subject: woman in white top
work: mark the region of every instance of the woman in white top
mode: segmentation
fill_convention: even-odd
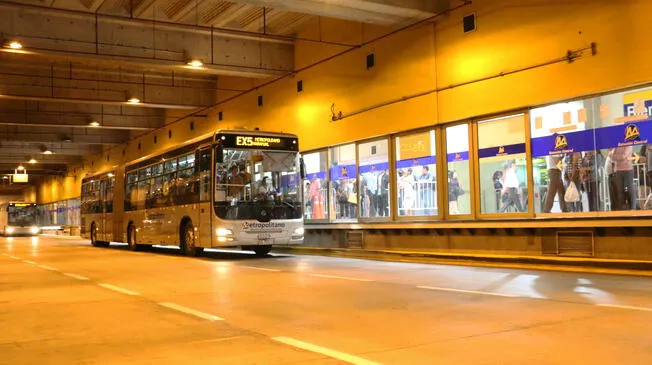
[[[520,185],[516,172],[516,164],[515,160],[510,160],[505,163],[505,170],[503,176],[503,193],[507,195],[507,197],[499,213],[505,213],[509,208],[513,206],[516,208],[516,212],[522,212],[523,210],[518,192]]]
[[[415,185],[416,181],[411,168],[409,168],[404,176],[400,177],[399,186],[403,191],[403,204],[402,206],[405,211],[405,215],[411,215],[414,207],[415,202],[416,198],[416,193],[414,185]]]

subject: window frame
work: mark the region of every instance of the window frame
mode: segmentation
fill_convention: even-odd
[[[391,135],[392,149],[393,160],[390,166],[391,176],[390,184],[394,185],[394,191],[391,198],[392,202],[392,220],[398,222],[406,223],[413,222],[440,221],[444,220],[444,213],[442,205],[442,183],[441,179],[443,175],[441,171],[442,167],[441,153],[440,149],[441,145],[442,127],[435,125],[432,126],[410,130]],[[435,166],[437,190],[436,194],[437,198],[437,215],[408,216],[400,216],[398,213],[398,180],[396,166],[396,138],[421,133],[430,132],[435,131],[435,153],[436,161]]]
[[[334,216],[330,214],[331,210],[330,202],[331,203],[335,204],[335,199],[330,199],[331,191],[332,186],[333,182],[331,178],[331,164],[332,160],[331,155],[333,149],[343,147],[341,146],[353,145],[355,149],[355,176],[354,178],[357,182],[358,176],[358,152],[357,143],[360,141],[352,141],[354,142],[341,143],[336,145],[330,146],[327,149],[328,170],[327,174],[328,184],[329,206],[328,204],[329,214],[329,218],[327,223],[332,224],[355,224],[359,222],[359,208],[355,217],[349,220],[336,219],[337,215],[337,208],[333,205],[333,210]],[[360,194],[357,190],[355,194]]]
[[[391,181],[395,173],[395,169],[391,169],[395,159],[392,147],[392,140],[391,135],[387,135],[379,137],[371,138],[358,141],[355,142],[356,168],[357,198],[357,219],[359,223],[388,222],[394,220],[395,216],[395,202],[393,202],[392,195],[395,189],[395,181]],[[389,180],[388,204],[390,204],[389,216],[384,217],[361,217],[361,201],[362,195],[360,189],[360,160],[359,147],[361,145],[375,142],[385,140],[387,144],[388,152],[387,157]]]
[[[444,210],[444,219],[447,221],[465,221],[478,219],[476,199],[473,195],[469,198],[470,206],[470,214],[451,215],[449,211],[448,196],[448,168],[447,133],[447,129],[453,127],[466,124],[468,126],[469,158],[469,187],[466,189],[468,194],[473,194],[477,195],[478,189],[476,182],[476,171],[477,167],[476,150],[477,142],[475,138],[476,134],[474,132],[475,124],[470,120],[463,121],[441,125],[442,135],[442,142],[439,146],[440,155],[444,158],[445,164],[442,164],[440,169],[443,173],[438,177],[444,183],[445,189],[440,189],[445,192],[443,197],[446,203],[442,203]]]
[[[316,153],[324,153],[326,157],[326,176],[325,178],[326,194],[324,203],[325,207],[326,215],[324,219],[305,219],[305,211],[306,207],[305,205],[309,198],[305,195],[305,181],[309,181],[306,179],[301,179],[302,181],[301,194],[303,194],[302,198],[304,211],[303,214],[304,218],[303,219],[305,224],[312,224],[329,223],[331,222],[330,197],[330,162],[330,148],[328,147],[303,152],[301,152],[300,155],[303,159],[303,156]]]
[[[530,120],[529,110],[518,111],[487,116],[483,118],[473,119],[473,149],[475,150],[474,157],[474,172],[476,177],[475,186],[476,190],[474,200],[477,209],[475,219],[480,220],[486,220],[523,219],[534,218],[534,205],[532,160],[531,149]],[[481,122],[490,122],[495,119],[512,117],[523,116],[524,130],[526,170],[526,184],[528,192],[527,196],[528,208],[527,212],[515,213],[483,213],[481,207],[480,165],[479,154],[479,126]]]
[[[543,108],[563,103],[580,102],[584,102],[591,99],[621,92],[623,91],[616,91],[614,92],[607,92],[594,95],[590,95],[582,97],[567,99],[552,103],[529,107],[526,114],[527,118],[527,122],[526,127],[528,134],[527,146],[528,150],[528,160],[531,178],[532,189],[532,199],[530,204],[534,204],[534,181],[533,162],[534,158],[532,154],[531,146],[533,137],[531,131],[531,111],[537,109]],[[559,213],[555,212],[545,213],[543,212],[537,213],[533,205],[532,214],[529,218],[535,219],[556,219],[577,218],[582,219],[609,216],[613,217],[620,216],[625,216],[627,211],[613,212],[615,211],[603,212],[599,211],[591,212],[563,212]],[[630,211],[632,216],[636,216],[640,215],[639,211]],[[595,152],[595,132],[596,128],[592,127],[594,134],[593,147]]]

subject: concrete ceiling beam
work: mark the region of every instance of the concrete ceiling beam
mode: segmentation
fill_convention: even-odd
[[[265,15],[261,17],[244,26],[244,29],[248,31],[262,32],[264,30],[270,31],[268,30],[270,25],[284,16],[284,15],[288,13],[277,9],[269,9],[265,8],[264,14]]]
[[[96,154],[102,152],[102,147],[97,145],[82,144],[80,143],[73,144],[64,142],[60,143],[48,143],[47,146],[43,143],[25,142],[10,140],[6,140],[3,135],[0,141],[0,156],[18,154],[32,155],[36,158],[51,156],[59,156],[64,155],[79,156]],[[51,155],[44,155],[40,153],[46,148],[55,153]]]
[[[227,26],[243,15],[252,10],[255,6],[245,3],[240,4],[232,4],[229,8],[219,15],[212,19],[208,19],[207,22],[212,25],[216,27],[223,27]]]
[[[5,139],[21,142],[37,142],[42,143],[49,148],[51,144],[60,144],[64,143],[71,144],[117,145],[126,142],[129,138],[129,131],[89,129],[82,130],[74,128],[34,127],[23,125],[21,126],[0,126],[0,136]]]
[[[204,0],[189,0],[183,7],[173,14],[169,15],[169,19],[175,22],[179,22],[192,16],[195,11],[200,7]]]
[[[31,154],[24,154],[10,153],[8,154],[0,153],[0,158],[3,163],[22,164],[26,167],[51,164],[71,164],[80,163],[83,161],[82,156],[51,154],[53,155]],[[34,164],[27,163],[32,157],[38,162]]]
[[[400,6],[388,5],[381,2],[366,0],[231,0],[238,3],[247,3],[259,6],[281,10],[334,18],[367,23],[390,26],[404,21],[411,18],[426,18],[432,14],[428,12],[416,9],[411,9]]]
[[[25,48],[18,51],[3,49],[3,52],[12,52],[34,57],[40,56],[47,59],[104,61],[114,65],[118,62],[127,65],[143,66],[165,70],[190,71],[200,74],[217,74],[263,78],[293,70],[293,43],[231,32],[217,31],[211,28],[170,23],[159,23],[147,20],[78,12],[0,1],[0,32],[6,40],[19,39]],[[186,63],[191,59],[201,59],[205,66],[195,69],[189,69]]]
[[[158,104],[143,102],[137,104],[116,100],[118,99],[110,100],[107,99],[103,100],[75,98],[69,98],[61,96],[57,97],[28,95],[17,95],[1,94],[0,99],[11,100],[30,100],[52,102],[66,103],[106,105],[115,106],[124,106],[128,105],[132,106],[152,108],[174,109],[183,110],[192,110],[198,108],[194,106],[168,104]]]
[[[173,74],[164,82],[153,83],[145,74],[127,74],[122,76],[111,78],[98,72],[79,71],[73,67],[68,68],[54,67],[37,69],[8,65],[0,69],[0,94],[38,98],[91,100],[103,102],[124,103],[131,97],[137,97],[144,103],[162,105],[167,105],[172,108],[180,107],[191,108],[198,108],[213,104],[215,99],[215,80],[206,80],[200,84],[204,87],[200,89],[180,83],[175,84]]]
[[[137,5],[133,7],[132,12],[133,16],[138,17],[144,17],[144,16],[152,11],[154,7],[157,2],[157,0],[141,0]]]

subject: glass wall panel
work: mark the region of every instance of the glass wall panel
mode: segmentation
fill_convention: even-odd
[[[389,201],[389,193],[390,189],[389,178],[389,168],[388,159],[389,145],[387,139],[358,144],[359,175],[360,197],[359,201],[360,213],[360,217],[366,218],[389,217],[391,213]],[[411,204],[414,205],[414,183],[412,183],[412,196]]]
[[[596,156],[595,151],[594,123],[599,114],[599,108],[595,109],[595,99],[557,104],[532,110],[530,116],[532,144],[535,213],[578,213],[598,210],[597,199],[598,191],[601,187],[597,183],[604,170],[603,156]]]
[[[356,147],[354,143],[346,145],[330,148],[330,195],[330,216],[332,220],[345,221],[355,221],[357,216],[358,202],[357,196],[356,161]]]
[[[327,173],[328,169],[327,160],[327,151],[320,151],[303,155],[306,171],[306,178],[304,181],[304,187],[305,205],[304,218],[308,220],[321,220],[329,218],[327,207],[328,188]]]
[[[593,120],[595,130],[596,150],[593,164],[603,169],[597,174],[590,174],[587,179],[589,188],[596,191],[595,198],[588,203],[597,210],[612,211],[651,210],[652,206],[651,176],[652,170],[652,145],[649,140],[652,135],[652,88],[646,88],[611,94],[591,99],[589,115]]]
[[[395,138],[397,182],[398,188],[397,192],[398,216],[433,216],[438,215],[436,166],[436,146],[435,131],[431,130],[409,134]]]
[[[447,187],[449,210],[449,215],[464,215],[471,214],[470,183],[469,144],[469,131],[468,124],[462,124],[446,128],[446,139],[447,183]]]
[[[479,181],[481,213],[485,214],[506,213],[520,213],[528,211],[527,163],[526,159],[525,130],[525,115],[519,115],[483,121],[479,121],[477,130],[478,136]]]

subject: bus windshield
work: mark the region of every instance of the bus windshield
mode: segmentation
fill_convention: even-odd
[[[297,152],[228,149],[224,149],[223,158],[223,163],[216,163],[215,170],[215,212],[219,218],[230,220],[252,220],[267,221],[275,219],[300,219],[302,215],[301,195],[299,191],[298,156]]]
[[[37,223],[37,207],[31,204],[27,206],[14,206],[10,205],[7,209],[8,217],[8,225],[13,226],[35,226]]]

